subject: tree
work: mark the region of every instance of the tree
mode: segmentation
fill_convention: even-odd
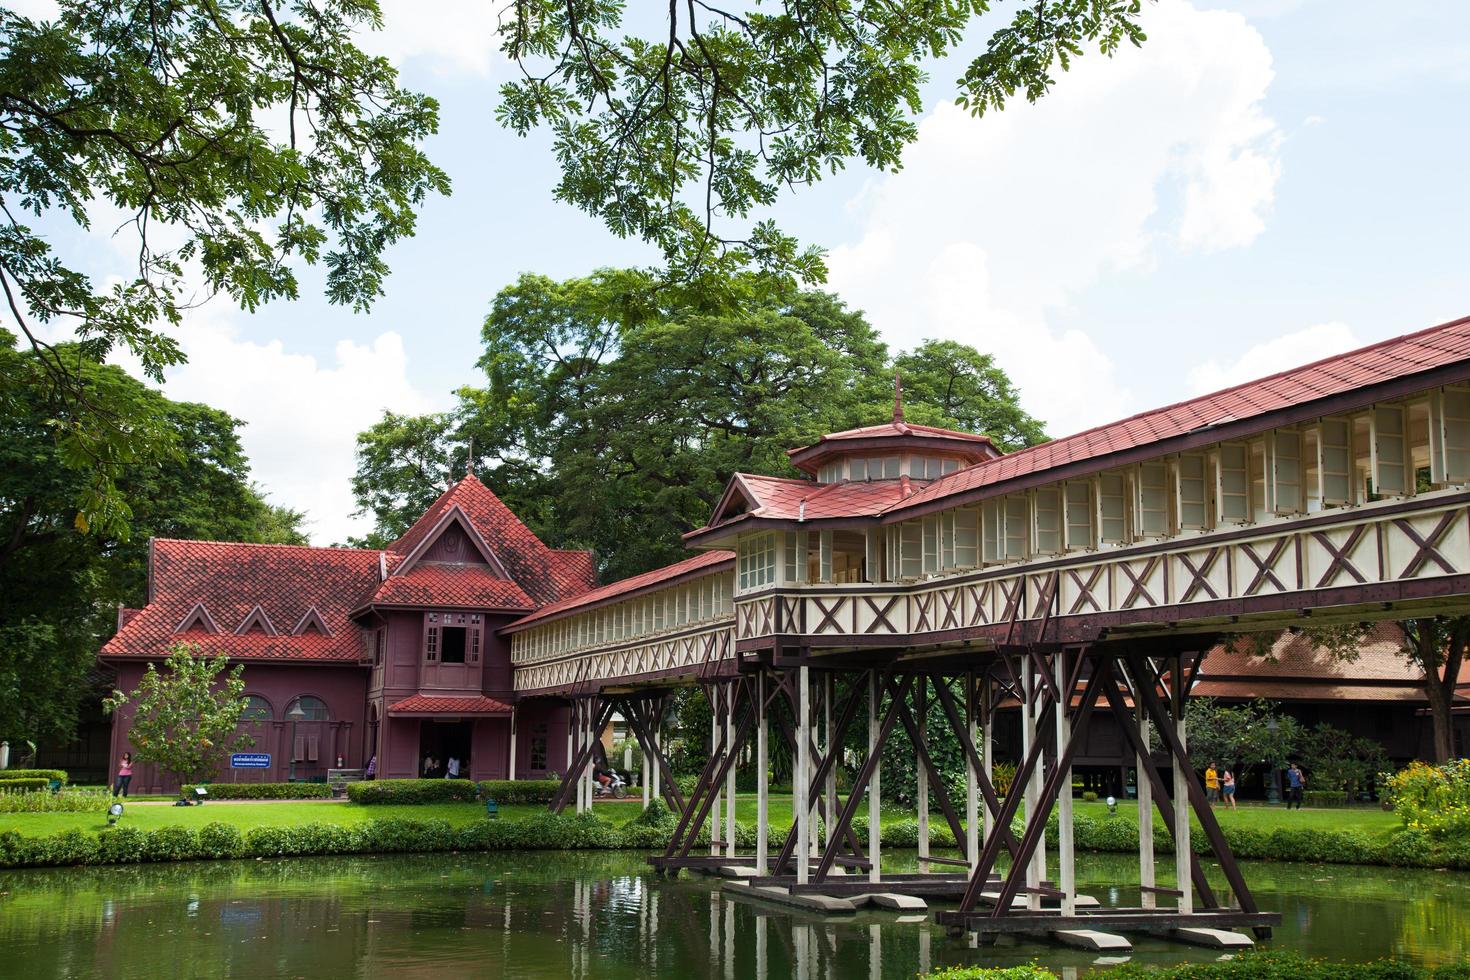
[[[1045,439],[1041,423],[1020,409],[1018,392],[990,354],[982,354],[972,347],[950,340],[926,340],[912,351],[898,355],[893,364],[902,377],[905,396],[910,403],[909,421],[988,434],[1002,450],[1011,450],[1035,444]]]
[[[813,184],[857,159],[877,169],[897,170],[904,147],[916,138],[925,63],[948,55],[966,40],[977,20],[998,26],[958,79],[959,102],[977,115],[1000,108],[1019,91],[1033,102],[1089,47],[1111,56],[1124,41],[1140,44],[1142,0],[1046,0],[1020,5],[1007,22],[992,20],[990,1],[815,3],[792,0],[734,10],[702,3],[670,3],[665,17],[624,17],[624,5],[586,0],[517,0],[501,27],[502,50],[521,70],[521,78],[501,87],[500,122],[523,136],[538,127],[550,128],[562,176],[555,197],[602,219],[617,235],[640,237],[661,249],[675,280],[717,275],[750,263],[780,275],[820,282],[825,272],[819,250],[804,248],[766,219],[732,232],[727,226],[769,209],[785,191]]]
[[[1279,712],[1278,706],[1263,699],[1240,705],[1225,705],[1212,698],[1189,699],[1186,711],[1189,756],[1196,766],[1214,761],[1232,768],[1240,776],[1262,766],[1278,770],[1290,759],[1300,737],[1301,727],[1295,719]]]
[[[1370,737],[1358,736],[1324,723],[1300,734],[1296,750],[1316,789],[1341,791],[1353,798],[1370,787],[1376,776],[1391,767],[1383,745]]]
[[[253,746],[253,739],[237,730],[238,721],[249,702],[244,696],[243,664],[229,668],[225,654],[205,655],[197,645],[177,644],[171,648],[162,673],[150,662],[136,689],[127,694],[117,689],[102,702],[108,715],[131,703],[134,708],[127,735],[138,761],[154,764],[182,785],[213,779],[229,754]]]
[[[377,519],[377,541],[394,539],[463,469],[464,452],[473,438],[476,471],[547,543],[560,547],[591,547],[600,557],[606,577],[624,577],[686,556],[680,535],[705,523],[732,473],[739,471],[794,476],[785,451],[822,435],[887,418],[891,412],[893,360],[867,320],[830,294],[790,287],[768,277],[746,276],[732,282],[732,296],[664,286],[646,272],[605,269],[588,278],[559,282],[528,275],[498,294],[484,329],[486,386],[461,389],[459,408],[447,415],[412,418],[390,415],[361,436],[354,487],[360,509]],[[916,385],[905,401],[912,416],[946,424],[977,422],[1002,426],[999,441],[1009,448],[1041,440],[1041,425],[1018,408],[1010,381],[981,354],[959,344],[928,342],[901,362],[912,364]],[[942,371],[975,364],[985,371],[980,382],[944,380]]]
[[[129,503],[126,535],[77,529],[77,496],[88,477],[65,464],[51,431],[52,407],[43,388],[5,388],[0,400],[0,651],[0,739],[65,740],[73,733],[79,703],[89,694],[97,649],[115,628],[117,605],[138,606],[146,600],[149,536],[305,543],[300,513],[270,505],[248,481],[249,466],[239,443],[236,420],[208,406],[170,401],[116,368],[80,359],[73,348],[62,346],[56,350],[71,359],[84,383],[133,415],[146,418],[175,449],[152,463],[131,462],[117,470],[116,489]],[[0,345],[0,374],[35,361],[40,356]]]
[[[1470,647],[1470,617],[1422,617],[1398,621],[1403,637],[1400,653],[1409,664],[1421,672],[1421,683],[1430,708],[1433,730],[1433,761],[1442,765],[1457,757],[1452,709],[1457,685]],[[1373,625],[1365,623],[1306,628],[1304,632],[1338,661],[1351,662],[1358,658],[1360,645],[1367,637]]]
[[[122,468],[157,458],[167,449],[157,428],[87,380],[81,367],[122,346],[138,359],[146,376],[160,381],[163,369],[184,359],[179,346],[166,332],[191,304],[222,291],[246,309],[299,294],[298,265],[325,263],[327,298],[362,310],[383,291],[385,249],[414,230],[416,210],[431,192],[448,193],[448,179],[417,146],[437,129],[437,103],[401,88],[388,61],[366,55],[353,44],[354,30],[381,26],[377,0],[216,0],[210,3],[120,3],[61,0],[54,20],[37,20],[0,8],[0,284],[12,322],[37,355],[7,380],[42,392],[63,463],[88,474],[74,489],[82,521],[116,536],[127,532],[129,502],[114,484]],[[97,283],[80,268],[82,253],[62,255],[54,232],[70,224],[85,229],[100,219],[116,225],[136,247],[136,271],[119,283]],[[74,327],[80,343],[68,352],[46,342],[37,323]]]

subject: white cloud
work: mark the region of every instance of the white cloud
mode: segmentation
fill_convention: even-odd
[[[447,408],[416,389],[407,379],[407,357],[400,334],[386,331],[366,345],[342,339],[336,343],[333,364],[319,363],[315,357],[289,350],[280,339],[262,343],[241,339],[229,320],[199,313],[177,332],[190,361],[168,372],[164,392],[173,399],[203,402],[245,421],[240,438],[252,466],[252,478],[268,490],[272,501],[306,511],[311,541],[325,545],[368,530],[370,522],[349,517],[354,507],[350,486],[357,433],[375,423],[384,409],[417,414]]]
[[[382,30],[359,33],[358,41],[365,51],[382,56],[399,65],[412,59],[420,59],[441,76],[460,74],[487,76],[499,56],[499,41],[496,34],[500,4],[478,0],[383,0],[381,6],[384,24]]]
[[[1208,393],[1357,348],[1364,343],[1348,325],[1340,322],[1329,322],[1311,326],[1253,346],[1232,362],[1207,361],[1190,370],[1188,376],[1189,386],[1193,394]]]
[[[1023,404],[1059,435],[1109,420],[1137,408],[1098,339],[1053,325],[1081,291],[1119,270],[1147,274],[1164,252],[1195,253],[1247,246],[1264,231],[1279,174],[1280,131],[1261,106],[1274,74],[1263,38],[1239,14],[1197,10],[1181,0],[1163,0],[1146,13],[1147,43],[1111,58],[1083,57],[1036,106],[1019,103],[979,121],[953,105],[943,104],[925,117],[901,173],[871,183],[860,195],[861,233],[830,255],[831,286],[870,316],[891,342],[907,347],[928,336],[952,337],[993,353],[1022,389]]]

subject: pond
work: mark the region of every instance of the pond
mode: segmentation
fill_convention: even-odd
[[[639,854],[534,852],[270,860],[0,872],[0,974],[32,980],[53,977],[387,977],[626,978],[649,977],[742,979],[904,977],[941,965],[1041,963],[1087,971],[1095,956],[1046,946],[971,948],[929,923],[877,912],[826,921],[724,898],[709,878],[655,878]],[[1273,944],[1328,958],[1363,959],[1392,955],[1431,965],[1470,955],[1470,874],[1339,866],[1248,864],[1245,870],[1262,906],[1285,914]],[[1119,855],[1080,855],[1082,888],[1105,902],[1137,903],[1136,862]],[[1158,941],[1139,940],[1133,960],[1165,963],[1220,955]]]

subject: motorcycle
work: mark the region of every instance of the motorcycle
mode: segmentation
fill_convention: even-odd
[[[627,781],[615,770],[609,770],[610,781],[604,785],[599,781],[594,795],[600,797],[610,797],[621,800],[627,798]]]

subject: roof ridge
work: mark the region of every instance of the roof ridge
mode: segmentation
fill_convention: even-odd
[[[301,545],[280,543],[227,541],[208,539],[195,539],[164,537],[153,537],[155,543],[174,543],[194,545],[208,545],[306,551],[327,551],[372,554],[376,555],[387,549],[360,548],[332,545]]]

